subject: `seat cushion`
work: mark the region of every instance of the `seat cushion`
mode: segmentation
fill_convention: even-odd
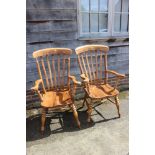
[[[55,108],[53,107],[63,106],[67,104],[71,104],[72,103],[71,96],[69,92],[70,91],[55,92],[57,91],[48,91],[50,92],[45,92],[47,93],[43,94],[43,101],[41,103],[42,106],[46,107]]]
[[[118,95],[119,93],[119,91],[113,87],[108,84],[103,84],[99,85],[89,85],[89,92],[87,88],[85,88],[85,90],[89,96],[89,97],[98,99],[100,98],[104,98]]]

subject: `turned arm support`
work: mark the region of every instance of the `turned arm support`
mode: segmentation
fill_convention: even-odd
[[[70,75],[69,77],[73,82],[75,85],[81,85],[81,82],[76,80],[76,78],[77,77],[73,76]]]
[[[117,78],[114,89],[116,89],[119,81],[120,79],[125,78],[125,75],[123,74],[117,73],[116,71],[110,70],[105,71],[110,74],[112,74],[116,76]]]
[[[41,81],[43,80],[39,79],[35,81],[35,85],[31,88],[31,90],[36,91],[38,91],[39,87],[39,85],[43,82]]]
[[[80,76],[82,79],[84,84],[88,91],[89,94],[89,79],[85,74],[81,74]]]
[[[81,74],[80,76],[82,79],[84,83],[88,84],[89,83],[89,79],[88,76],[87,78],[85,74]]]
[[[76,80],[76,77],[74,76],[69,75],[68,78],[72,80],[73,82],[73,90],[72,95],[74,96],[76,91],[77,85],[81,85],[81,82]]]
[[[41,100],[42,100],[42,96],[39,90],[40,83],[41,85],[42,83],[42,79],[39,79],[35,81],[35,85],[31,88],[32,91],[37,92]]]

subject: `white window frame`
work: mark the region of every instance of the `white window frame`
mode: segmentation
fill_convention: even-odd
[[[115,0],[109,0],[112,1],[112,5],[111,3],[112,7],[112,12],[111,10],[112,16],[112,32],[111,36],[115,36],[118,37],[116,36],[120,37],[118,36],[127,37],[129,36],[129,30],[128,28],[128,32],[115,32],[114,29],[114,19],[115,9],[114,2],[113,1]],[[128,22],[128,26],[129,28],[129,24]],[[124,11],[124,13],[125,13],[125,12]],[[129,13],[128,12],[128,14],[129,14]],[[129,19],[128,18],[128,20],[129,20]]]
[[[127,37],[129,36],[129,32],[114,32],[114,15],[115,13],[114,0],[109,0],[108,7],[108,31],[106,32],[91,32],[87,33],[86,31],[86,33],[82,32],[82,21],[81,12],[80,7],[81,9],[81,3],[79,3],[83,0],[77,0],[78,4],[76,5],[78,6],[77,9],[77,16],[78,20],[77,18],[78,24],[78,34],[79,38],[98,38],[98,39],[102,38],[106,38],[121,37]]]

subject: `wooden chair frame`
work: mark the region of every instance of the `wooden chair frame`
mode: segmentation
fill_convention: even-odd
[[[90,122],[92,121],[91,116],[92,111],[92,107],[93,99],[106,99],[115,104],[117,108],[119,118],[121,116],[119,106],[119,100],[118,96],[119,92],[117,89],[117,86],[120,79],[125,77],[125,75],[121,74],[118,73],[112,70],[108,70],[107,65],[107,54],[109,50],[109,48],[108,46],[100,45],[86,45],[76,48],[75,50],[78,57],[78,61],[81,73],[82,82],[84,87],[85,93],[85,95],[83,104],[83,106],[85,102],[88,108],[87,113],[88,113],[88,117],[87,121]],[[116,76],[117,80],[116,78],[115,86],[113,87],[108,84],[108,74],[112,74]],[[89,103],[88,104],[87,98],[91,98],[91,102]],[[114,101],[111,100],[112,96],[114,99]],[[94,56],[95,58],[95,60],[93,58]],[[95,62],[95,66],[94,64],[94,60]],[[103,75],[104,73],[104,77],[103,79]],[[98,59],[99,57],[99,61]],[[104,72],[103,70],[104,68]]]
[[[74,104],[74,97],[76,90],[77,85],[81,85],[81,82],[77,81],[75,77],[70,75],[70,56],[72,52],[72,50],[67,48],[46,48],[48,49],[44,49],[33,52],[33,58],[35,58],[40,79],[36,80],[35,83],[34,87],[30,88],[37,93],[41,101],[42,110],[41,123],[41,132],[43,133],[45,129],[46,113],[49,107],[50,108],[60,108],[67,105],[72,109],[76,122],[79,128],[80,128],[80,122],[78,118],[78,114],[76,110],[76,108]],[[73,86],[71,86],[70,80],[72,80],[73,84]],[[42,86],[42,90],[41,92],[39,88],[41,86]],[[67,77],[66,82],[65,84],[65,76]],[[56,63],[57,65],[57,70],[56,67]],[[50,60],[51,57],[51,62]],[[45,62],[46,59],[46,64]]]

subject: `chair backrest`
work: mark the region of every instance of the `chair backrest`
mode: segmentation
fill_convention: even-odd
[[[81,74],[85,74],[90,80],[91,83],[98,81],[103,81],[104,78],[104,82],[107,83],[107,72],[106,74],[107,66],[107,52],[109,51],[109,47],[108,46],[100,45],[84,45],[86,46],[82,46],[75,49],[76,53],[78,56],[78,61],[80,68]]]
[[[60,90],[69,89],[70,85],[70,81],[68,77],[69,74],[70,76],[70,56],[72,52],[72,50],[67,48],[46,48],[48,49],[44,49],[33,52],[33,57],[36,59],[37,67],[40,79],[44,80],[43,81],[43,88],[44,92],[51,90],[60,91]]]

